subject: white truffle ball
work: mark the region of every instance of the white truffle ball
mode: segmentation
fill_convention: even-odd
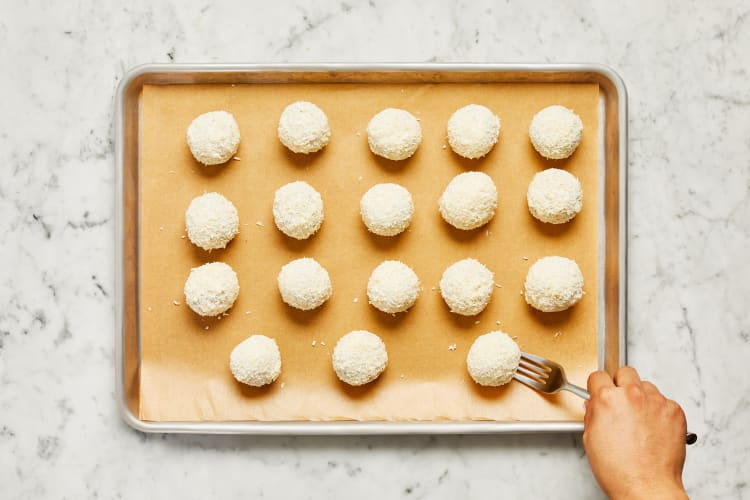
[[[369,303],[382,312],[394,314],[405,311],[412,307],[418,298],[420,283],[417,274],[407,265],[397,260],[388,260],[383,262],[374,269],[368,281],[367,292]]]
[[[303,181],[295,181],[279,188],[275,193],[273,204],[273,214],[275,224],[280,231],[290,237],[301,240],[308,238],[317,232],[324,220],[323,203],[320,193],[307,183]]]
[[[211,262],[192,269],[184,285],[185,302],[196,313],[202,316],[216,316],[223,313],[232,307],[239,293],[239,284],[237,276],[233,269],[228,264],[221,262]]]
[[[485,156],[497,144],[500,128],[500,119],[491,110],[484,106],[475,104],[470,104],[459,109],[453,113],[448,122],[447,130],[448,134],[448,141],[453,151],[464,158],[475,159]]]
[[[213,192],[204,194],[193,199],[186,210],[185,219],[188,237],[192,243],[201,248],[208,251],[225,247],[239,232],[239,219],[236,207],[226,198],[218,193]]]
[[[467,369],[473,380],[479,385],[492,387],[504,385],[511,381],[520,363],[521,352],[519,347],[515,341],[505,333],[500,331],[495,331],[482,335],[475,339],[467,355]]]
[[[525,298],[527,303],[536,309],[545,312],[556,312],[565,310],[576,304],[583,297],[583,276],[579,267],[575,261],[564,257],[556,256],[549,256],[540,259],[531,266],[527,274],[525,282]]]
[[[274,339],[261,335],[253,335],[237,345],[230,354],[230,369],[235,379],[240,382],[251,386],[260,387],[274,382],[278,377],[281,371],[281,358],[279,349]]]
[[[387,366],[388,358],[385,345],[380,337],[370,332],[361,330],[351,332],[340,338],[334,349],[332,358],[334,371],[341,381],[353,386],[360,386],[371,382],[379,377]]]
[[[237,152],[240,140],[240,133],[239,128],[233,116],[225,111],[214,111],[202,114],[193,120],[187,130],[187,142],[191,152],[196,160],[205,165],[215,165],[224,163],[234,156]]]
[[[291,261],[282,267],[277,277],[278,287],[283,301],[293,307],[305,311],[314,309],[322,305],[332,294],[332,286],[328,272],[313,258],[301,258]]]
[[[363,222],[369,231],[379,236],[395,236],[406,230],[410,223],[414,212],[414,206],[412,197],[409,191],[401,185],[390,183],[382,183],[371,187],[362,197],[360,203],[360,211]]]
[[[569,109],[560,105],[552,105],[541,110],[534,116],[529,128],[529,133],[532,144],[539,154],[548,159],[565,159],[572,155],[581,142],[583,129],[583,124],[579,116]]]
[[[550,168],[536,174],[529,185],[527,192],[527,202],[530,213],[537,219],[545,223],[558,224],[566,223],[574,218],[581,211],[583,194],[581,184],[575,176],[566,171],[554,168]]]
[[[476,315],[483,311],[489,303],[493,290],[493,273],[481,263],[474,259],[469,258],[454,263],[445,270],[440,281],[440,292],[451,312],[466,316]]]
[[[306,154],[319,151],[328,144],[331,133],[327,116],[320,108],[311,102],[303,101],[297,101],[287,106],[281,114],[277,130],[279,138],[283,145],[294,152]]]
[[[412,156],[420,144],[422,139],[421,127],[417,119],[409,112],[401,109],[387,108],[374,116],[368,124],[367,129],[369,147],[374,154],[392,160],[403,160]]]
[[[486,174],[479,172],[465,172],[454,177],[447,186],[439,200],[439,210],[444,220],[458,229],[467,230],[478,228],[489,222],[494,216],[498,201],[498,196],[496,188],[491,178]]]

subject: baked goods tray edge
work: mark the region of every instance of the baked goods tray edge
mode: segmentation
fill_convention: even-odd
[[[138,175],[139,97],[141,88],[147,84],[261,83],[284,82],[355,82],[366,81],[439,83],[443,82],[596,83],[600,85],[600,163],[603,173],[600,188],[601,199],[600,266],[599,367],[611,372],[626,363],[627,209],[627,96],[623,80],[610,67],[593,64],[501,64],[497,63],[451,64],[428,63],[422,64],[187,64],[179,65],[149,64],[135,67],[123,76],[116,93],[114,127],[116,181],[115,282],[115,389],[120,415],[131,427],[144,432],[216,434],[336,435],[349,434],[430,434],[582,432],[582,422],[521,421],[507,422],[483,421],[368,422],[355,421],[233,422],[149,422],[138,419],[139,342],[138,295],[138,223],[128,210],[138,205]]]

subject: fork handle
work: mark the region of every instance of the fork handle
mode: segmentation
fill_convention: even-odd
[[[563,385],[562,389],[571,392],[584,399],[589,401],[590,396],[587,390],[583,388],[573,384],[568,383]]]
[[[590,400],[590,395],[587,390],[573,384],[568,383],[563,385],[562,389],[573,393],[586,400]],[[687,431],[685,441],[686,445],[690,445],[694,444],[697,440],[697,434]]]

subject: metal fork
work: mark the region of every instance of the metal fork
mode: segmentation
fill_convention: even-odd
[[[542,357],[522,352],[520,363],[514,378],[518,381],[540,392],[551,394],[564,390],[571,392],[586,400],[591,399],[588,391],[567,381],[563,367],[557,363]],[[697,441],[697,435],[688,431],[685,441],[687,445],[691,445]]]
[[[522,352],[519,366],[514,378],[520,382],[540,392],[552,394],[565,390],[572,392],[585,400],[589,400],[590,396],[586,389],[572,384],[567,381],[564,370],[562,366],[552,361],[542,357]]]

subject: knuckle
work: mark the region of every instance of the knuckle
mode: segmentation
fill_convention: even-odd
[[[644,388],[649,390],[655,393],[659,393],[659,391],[657,387],[652,382],[648,381],[643,381],[642,384]]]
[[[645,396],[643,388],[635,385],[630,385],[625,388],[625,393],[627,397],[630,401],[639,402],[643,400]]]
[[[682,421],[686,421],[686,417],[684,412],[682,408],[679,404],[672,400],[667,400],[666,405],[669,413],[676,418]]]
[[[606,404],[612,401],[614,397],[615,393],[614,388],[610,387],[602,387],[596,392],[596,396],[599,401]]]

